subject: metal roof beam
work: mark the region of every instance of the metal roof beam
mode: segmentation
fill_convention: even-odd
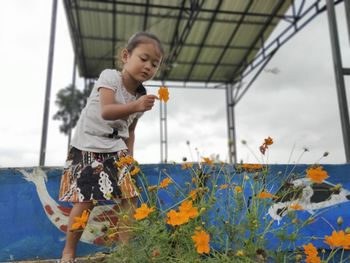
[[[113,41],[113,38],[108,37],[90,36],[82,36],[82,39],[88,40],[103,41]],[[203,47],[208,48],[213,48],[222,49],[226,47],[226,45],[206,44],[204,44]],[[230,45],[229,44],[228,49],[243,49],[243,50],[251,48],[248,46]],[[184,42],[183,47],[197,47],[200,45],[193,43],[185,43]],[[123,42],[123,43],[127,41],[126,39],[118,39],[117,37],[116,41]],[[166,42],[162,42],[163,45],[170,46],[171,44],[172,43]],[[253,50],[259,50],[259,48],[254,47]]]
[[[199,49],[198,49],[190,69],[188,72],[186,77],[185,78],[186,82],[189,79],[197,62],[207,38],[212,27],[219,10],[222,4],[223,0],[219,0],[217,3],[215,10],[208,25],[200,43]]]
[[[178,56],[182,49],[184,43],[185,43],[194,23],[204,3],[204,0],[199,1],[197,0],[193,1],[193,0],[191,2],[191,9],[190,15],[184,28],[181,34],[182,35],[177,38],[176,39],[176,43],[174,43],[174,48],[170,50],[170,53],[165,63],[167,65],[172,65],[176,60]],[[171,67],[168,67],[161,72],[161,77],[159,77],[163,80],[167,78],[167,77],[170,73],[172,69]]]
[[[243,22],[245,17],[244,13],[239,20],[240,22],[238,26],[235,27],[231,35],[226,43],[215,65],[215,66],[211,72],[208,77],[207,82],[209,82],[212,78],[217,69],[218,65],[222,63],[221,62],[233,39],[236,35],[240,27],[239,25]],[[248,11],[250,8],[253,2],[253,0],[251,0],[246,6],[245,11]]]
[[[230,80],[229,81],[229,82],[233,82],[236,77],[238,72],[242,67],[245,64],[250,64],[246,61],[252,50],[254,48],[261,37],[264,33],[267,27],[270,26],[270,22],[276,17],[274,15],[278,12],[283,5],[284,4],[284,0],[280,0],[276,5],[273,11],[271,16],[268,19],[265,24],[261,29],[260,32],[252,42],[251,47],[240,62],[240,66],[234,71]]]
[[[152,13],[150,9],[148,12],[148,17],[162,18],[165,19],[177,19],[178,15],[166,14]],[[94,8],[86,7],[79,7],[79,10],[83,11],[92,12],[113,13],[113,10],[107,9]],[[144,12],[128,11],[122,10],[118,10],[118,14],[122,15],[139,16],[143,17],[145,14]],[[239,23],[239,20],[233,19],[216,18],[215,23]],[[245,24],[254,25],[262,25],[266,22],[262,21],[250,21],[246,19],[247,20],[243,23]],[[198,17],[197,16],[197,21],[210,21],[210,18]],[[272,23],[272,25],[277,25],[277,23]],[[180,11],[185,11],[181,9],[180,9]]]
[[[115,2],[119,5],[132,6],[145,7],[145,3],[140,3],[128,1],[108,0],[84,0],[84,2],[95,2],[100,4],[102,3],[111,4]],[[178,10],[181,9],[177,6],[166,5],[156,4],[149,4],[149,8],[153,8],[169,10]],[[271,15],[272,14],[266,13],[259,13],[249,12],[245,14],[247,15],[245,16],[259,17],[270,17]],[[238,11],[226,10],[220,10],[217,14],[241,15],[242,15],[243,12]],[[275,14],[274,16],[280,19],[293,19],[293,16],[287,15],[279,15]],[[203,8],[202,10],[201,8],[201,13],[208,13],[212,14],[216,12],[215,10]],[[183,11],[190,12],[192,11],[191,7],[182,7]],[[100,11],[97,9],[93,10],[96,11]]]
[[[149,13],[149,0],[147,0],[146,3],[144,17],[143,31],[146,31],[147,30],[147,26]]]

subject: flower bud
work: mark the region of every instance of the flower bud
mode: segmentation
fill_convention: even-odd
[[[337,223],[339,227],[343,224],[343,219],[340,215],[337,220]]]

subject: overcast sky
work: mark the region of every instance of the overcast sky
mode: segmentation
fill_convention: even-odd
[[[326,151],[331,154],[320,163],[345,163],[345,158],[332,61],[328,25],[325,12],[311,22],[278,51],[266,68],[279,68],[279,74],[273,74],[268,71],[264,71],[235,108],[238,159],[247,162],[256,162],[253,152],[259,157],[258,147],[268,135],[274,139],[268,158],[268,163],[314,163]],[[43,0],[32,0],[26,1],[12,0],[2,2],[0,13],[0,71],[1,77],[0,116],[0,167],[38,166],[41,137],[49,42],[51,11],[51,1]],[[170,98],[168,105],[168,161],[181,162],[183,156],[197,162],[199,157],[218,154],[223,161],[227,160],[227,133],[225,95],[224,90],[194,90],[174,89],[170,88]],[[51,119],[57,110],[54,102],[58,91],[70,84],[72,77],[73,51],[61,0],[58,9],[54,62],[46,159],[46,166],[62,166],[66,157],[67,137],[59,132],[59,122]],[[145,114],[140,120],[136,131],[135,158],[141,163],[160,163],[159,122],[159,104],[152,111]],[[345,29],[345,19],[343,3],[336,8],[342,48],[344,65],[349,67],[350,58],[348,33]],[[309,149],[299,162],[298,158],[305,146]],[[241,144],[241,140],[246,140],[251,150]],[[82,79],[78,80],[78,88],[82,88]],[[346,79],[348,94],[350,85],[349,79]],[[156,89],[150,88],[148,93],[156,93]],[[185,142],[190,141],[190,148]]]

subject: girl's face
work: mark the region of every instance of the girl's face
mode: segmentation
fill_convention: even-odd
[[[139,44],[130,54],[125,48],[122,52],[122,60],[124,64],[123,71],[126,71],[131,78],[138,82],[143,82],[152,78],[153,78],[158,69],[161,62],[162,57],[158,47],[154,42],[150,42],[146,43]]]

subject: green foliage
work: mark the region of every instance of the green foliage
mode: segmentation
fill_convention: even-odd
[[[81,91],[72,85],[67,86],[66,88],[62,89],[57,93],[56,98],[55,104],[58,106],[58,110],[53,117],[54,121],[55,120],[63,121],[59,128],[62,133],[68,135],[70,130],[74,128],[79,118],[80,114],[86,103],[88,96],[89,96],[93,86],[91,83],[87,88]]]

